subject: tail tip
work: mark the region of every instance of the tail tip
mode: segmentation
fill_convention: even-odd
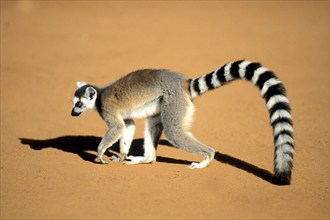
[[[291,178],[292,174],[290,169],[289,171],[279,172],[275,173],[275,179],[277,184],[280,185],[290,185],[291,183]]]

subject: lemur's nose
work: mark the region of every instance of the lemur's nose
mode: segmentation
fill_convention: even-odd
[[[74,109],[73,107],[71,114],[71,116],[79,116],[81,113],[74,111]]]
[[[83,105],[84,104],[80,101],[79,100],[76,104],[76,108],[77,107],[81,108]]]

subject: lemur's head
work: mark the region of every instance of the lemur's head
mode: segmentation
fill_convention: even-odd
[[[86,110],[89,109],[95,109],[95,103],[97,95],[97,91],[95,87],[88,84],[84,82],[77,82],[77,87],[79,88],[75,91],[73,99],[73,106],[74,104],[71,114],[73,116],[78,116]]]

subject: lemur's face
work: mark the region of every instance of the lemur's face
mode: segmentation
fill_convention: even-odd
[[[89,85],[84,82],[78,82],[77,84],[78,88],[75,93],[74,95],[73,102],[73,106],[74,104],[71,114],[73,116],[78,116],[86,110],[89,109],[94,109],[95,107],[95,101],[97,96],[97,92],[93,87]]]

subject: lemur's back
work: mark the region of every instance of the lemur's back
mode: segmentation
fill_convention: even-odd
[[[164,90],[169,89],[169,87],[173,84],[182,83],[180,82],[184,81],[188,79],[182,75],[168,70],[162,69],[141,69],[143,70],[138,70],[131,73],[123,77],[112,84],[110,86],[113,88],[117,87],[120,88],[133,89],[137,87],[153,89],[160,89]]]
[[[162,69],[145,69],[141,70],[135,71],[127,75],[105,88],[102,94],[102,103],[111,105],[115,104],[125,108],[130,107],[151,101],[166,94],[175,93],[176,90],[181,86],[183,82],[187,82],[187,78],[177,73]]]

